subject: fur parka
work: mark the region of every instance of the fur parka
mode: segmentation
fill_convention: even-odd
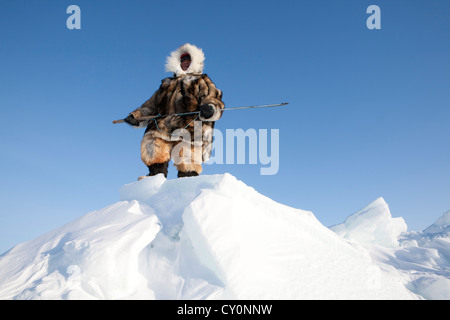
[[[147,126],[141,145],[141,156],[144,163],[149,167],[154,164],[167,162],[171,159],[166,153],[187,135],[173,134],[187,129],[191,138],[190,144],[194,145],[194,120],[201,120],[202,138],[201,144],[203,161],[208,161],[212,148],[213,133],[214,123],[221,117],[224,106],[222,99],[222,91],[218,89],[208,76],[202,73],[205,58],[202,50],[191,44],[186,44],[171,53],[166,62],[166,71],[173,72],[173,76],[162,80],[160,88],[140,107],[130,113],[136,118],[144,116],[164,115],[199,111],[201,105],[211,105],[215,108],[212,118],[202,119],[198,114],[188,115],[163,117],[141,123],[141,126]],[[183,71],[180,66],[180,57],[186,53],[191,56],[191,64],[187,70]],[[177,166],[179,171],[190,171],[201,172],[201,165],[196,166]]]

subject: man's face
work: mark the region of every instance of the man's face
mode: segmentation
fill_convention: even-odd
[[[189,58],[184,58],[181,62],[181,69],[184,71],[186,71],[189,67],[191,63],[191,59]]]

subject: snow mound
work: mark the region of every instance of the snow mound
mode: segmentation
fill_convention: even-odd
[[[410,279],[409,288],[413,291],[427,299],[450,299],[450,210],[441,216],[436,222],[425,229],[421,232],[411,232],[407,233],[400,238],[400,248],[392,253],[395,259],[390,258],[390,263],[394,265],[397,269],[402,270],[410,275]]]
[[[92,212],[64,226],[31,241],[18,245],[0,257],[0,299],[416,299],[421,297],[410,291],[417,291],[405,275],[388,263],[382,262],[363,246],[343,238],[321,224],[312,213],[282,205],[264,196],[229,174],[169,180],[160,175],[122,186],[120,194],[122,200],[101,210]],[[423,281],[423,288],[442,287],[446,283]],[[375,232],[377,241],[386,238],[387,231]],[[397,225],[392,234],[397,234],[401,228]],[[362,213],[358,216],[369,217],[373,215]]]
[[[399,271],[408,282],[407,288],[426,299],[450,299],[450,211],[446,212],[433,224],[421,232],[406,232],[406,225],[402,218],[392,218],[387,205],[383,199],[381,197],[351,216],[343,223],[330,228],[341,236],[364,247],[371,253],[371,257],[376,261],[383,263],[385,267],[390,266]]]
[[[140,297],[145,298],[154,298],[154,294],[143,285],[145,279],[138,271],[140,253],[154,238],[161,228],[157,218],[152,209],[136,201],[116,203],[101,210],[92,212],[68,224],[31,241],[18,245],[0,257],[0,299],[103,299]]]
[[[440,217],[436,222],[425,229],[424,228],[423,233],[428,235],[432,237],[438,236],[445,237],[449,237],[450,235],[450,210],[449,210]]]
[[[384,199],[380,197],[362,209],[351,215],[341,224],[330,227],[330,228],[339,235],[344,238],[362,243],[372,244],[376,244],[388,247],[395,247],[399,246],[398,237],[407,231],[407,226],[403,218],[392,218],[389,208]]]

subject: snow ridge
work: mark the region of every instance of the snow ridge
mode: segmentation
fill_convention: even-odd
[[[91,212],[70,223],[33,240],[18,245],[0,256],[0,299],[420,299],[449,298],[448,249],[448,213],[422,233],[406,233],[406,225],[402,218],[392,218],[386,203],[380,198],[348,218],[343,224],[330,228],[323,226],[311,212],[285,206],[266,197],[229,174],[168,180],[159,175],[123,186],[120,191],[120,201],[103,209]]]
[[[351,215],[346,219],[344,223],[329,227],[334,231],[341,236],[348,239],[363,243],[374,244],[378,244],[390,247],[395,247],[399,246],[398,237],[407,231],[407,226],[403,218],[392,218],[388,205],[383,198],[380,197],[362,209]]]

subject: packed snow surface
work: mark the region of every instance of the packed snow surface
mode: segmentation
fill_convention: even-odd
[[[341,224],[330,228],[323,226],[311,212],[292,208],[275,202],[228,174],[167,180],[161,174],[122,186],[120,191],[121,201],[100,210],[91,212],[59,228],[33,240],[18,245],[0,256],[0,299],[424,299],[450,299],[449,263],[450,257],[449,229],[450,211],[423,232],[407,233],[403,218],[392,218],[387,204],[381,197],[354,214]]]

